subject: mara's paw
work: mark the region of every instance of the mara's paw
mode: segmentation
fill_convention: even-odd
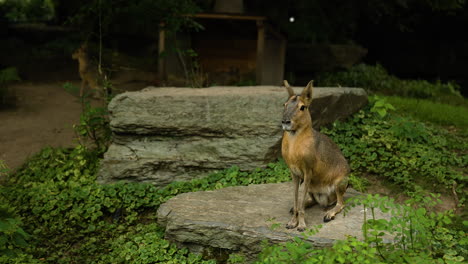
[[[297,231],[302,232],[304,232],[306,228],[306,226],[298,226],[297,229]]]
[[[298,225],[298,221],[294,219],[293,219],[287,223],[286,226],[287,229],[293,229],[297,227]]]
[[[326,214],[324,217],[323,221],[326,222],[328,222],[334,219],[336,217],[333,215]]]

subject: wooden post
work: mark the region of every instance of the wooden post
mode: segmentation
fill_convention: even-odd
[[[256,84],[261,85],[263,81],[263,66],[264,56],[265,36],[265,29],[264,25],[263,20],[257,20],[257,42],[256,71]]]
[[[286,48],[287,42],[285,38],[281,38],[279,39],[280,43],[280,48],[279,53],[280,51],[279,58],[279,68],[280,66],[279,73],[279,83],[276,85],[282,85],[282,83],[285,77],[284,74],[285,66],[285,62]]]
[[[165,25],[164,23],[160,23],[159,32],[159,36],[158,55],[158,77],[160,81],[166,80],[165,79],[166,75],[165,58],[164,52],[165,50]]]

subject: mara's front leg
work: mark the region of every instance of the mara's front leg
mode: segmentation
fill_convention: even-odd
[[[296,175],[291,174],[292,178],[294,191],[294,194],[293,199],[294,197],[292,212],[292,216],[291,220],[287,223],[286,228],[288,229],[292,229],[298,226],[298,194],[300,182],[299,177],[295,176]]]
[[[298,213],[298,223],[297,230],[301,232],[305,230],[306,229],[305,216],[305,210],[307,201],[307,197],[310,184],[310,175],[305,173],[304,178],[303,187],[302,191],[300,195],[301,199],[299,204]]]
[[[84,76],[81,76],[82,80],[79,94],[80,98],[82,98],[83,97],[86,84],[86,79],[85,81]]]

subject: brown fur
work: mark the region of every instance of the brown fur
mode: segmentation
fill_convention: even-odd
[[[306,228],[304,213],[306,207],[317,203],[324,207],[336,204],[333,208],[326,212],[324,219],[325,223],[331,220],[344,208],[344,203],[343,196],[346,190],[348,183],[349,165],[336,144],[326,136],[316,131],[312,127],[312,119],[308,108],[312,100],[313,82],[311,81],[303,91],[300,96],[296,96],[286,80],[285,85],[288,90],[289,98],[285,104],[285,108],[283,114],[283,126],[282,155],[290,170],[294,188],[294,205],[291,211],[293,215],[291,219],[286,226],[288,229],[297,228],[297,230],[302,231]],[[302,181],[304,186],[302,193],[299,195],[299,186]],[[311,200],[308,200],[307,194],[309,194]]]
[[[80,90],[80,97],[84,97],[83,96],[87,85],[92,92],[93,97],[101,98],[100,93],[101,89],[98,83],[99,75],[96,68],[90,62],[87,52],[87,45],[83,44],[72,54],[72,58],[78,60],[79,66],[79,72],[81,80],[82,80]]]

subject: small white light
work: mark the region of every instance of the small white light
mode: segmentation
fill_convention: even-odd
[[[294,17],[290,17],[289,20],[289,22],[293,23],[295,20],[295,18]]]

